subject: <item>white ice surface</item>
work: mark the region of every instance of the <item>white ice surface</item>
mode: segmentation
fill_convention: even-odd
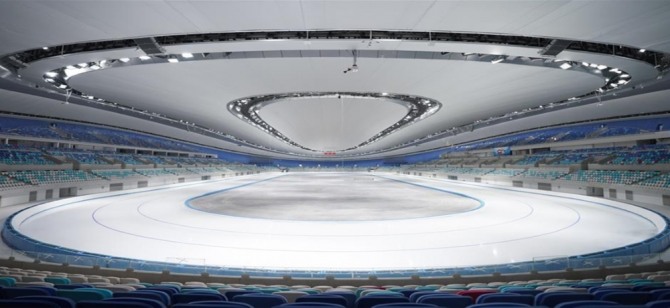
[[[354,221],[331,221],[281,220],[235,217],[196,210],[185,205],[188,199],[215,191],[242,186],[252,194],[262,194],[272,188],[272,177],[293,177],[292,181],[311,180],[304,175],[271,173],[227,179],[70,198],[36,206],[17,215],[11,224],[25,236],[44,242],[77,250],[113,256],[157,261],[184,260],[203,260],[207,265],[252,268],[343,270],[371,270],[433,268],[483,265],[525,261],[552,256],[578,255],[629,245],[652,237],[665,228],[664,220],[653,212],[627,204],[603,199],[549,192],[384,174],[377,176],[403,181],[419,195],[428,189],[455,192],[480,200],[484,205],[475,210],[426,218]],[[385,187],[381,185],[373,195],[383,195]],[[262,185],[245,185],[267,179]]]

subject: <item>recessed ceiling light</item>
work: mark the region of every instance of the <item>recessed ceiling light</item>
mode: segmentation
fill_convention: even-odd
[[[565,70],[571,68],[572,66],[572,65],[566,62],[562,64],[561,63],[560,68]]]
[[[178,63],[179,61],[178,59],[174,58],[168,58],[168,62],[173,63]]]
[[[185,58],[193,58],[193,54],[191,53],[182,53],[182,57]]]
[[[151,59],[151,57],[149,56],[139,56],[139,59],[143,61]]]
[[[130,59],[128,58],[121,58],[118,60],[125,63],[130,61]]]

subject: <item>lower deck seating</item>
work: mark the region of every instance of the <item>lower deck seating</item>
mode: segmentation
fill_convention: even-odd
[[[630,185],[652,177],[658,176],[661,173],[657,171],[635,171],[601,170],[580,170],[566,175],[561,179],[569,181],[575,181],[590,182],[608,184]]]
[[[112,169],[110,170],[93,170],[90,172],[102,178],[111,180],[116,179],[134,178],[143,177],[147,177],[133,170],[125,169]]]
[[[16,180],[29,184],[35,185],[65,183],[98,180],[101,178],[85,171],[77,170],[35,170],[33,171],[16,171],[6,172],[4,176],[10,177]]]

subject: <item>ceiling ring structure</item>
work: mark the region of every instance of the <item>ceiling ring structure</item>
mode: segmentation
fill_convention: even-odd
[[[430,45],[435,43],[452,42],[545,48],[557,39],[491,34],[440,32],[408,32],[365,30],[342,30],[338,31],[288,31],[216,33],[138,38],[99,42],[89,42],[40,48],[12,54],[0,58],[0,64],[9,68],[17,75],[34,62],[51,58],[80,53],[92,53],[138,46],[141,39],[153,39],[159,48],[217,42],[257,42],[291,40],[310,42],[316,40],[359,40],[363,42],[396,41],[426,42]],[[91,62],[73,63],[67,66],[54,68],[39,76],[38,81],[50,86],[49,91],[55,91],[63,95],[76,97],[74,103],[117,112],[168,125],[238,144],[242,144],[265,151],[305,157],[318,156],[301,153],[293,153],[245,140],[218,130],[197,123],[174,118],[157,111],[136,108],[123,102],[116,102],[84,93],[68,85],[69,78],[79,74],[98,70],[144,64],[155,64],[205,60],[278,58],[341,57],[351,57],[352,49],[313,50],[220,51],[185,54],[166,53],[164,48],[161,53],[125,58],[104,58]],[[582,72],[603,78],[603,85],[592,91],[553,102],[541,102],[535,107],[514,110],[475,121],[471,123],[433,132],[428,135],[399,143],[383,149],[346,155],[352,157],[381,153],[403,148],[470,130],[476,126],[491,125],[502,119],[515,118],[534,115],[556,109],[582,105],[583,100],[600,96],[604,93],[618,90],[635,78],[632,73],[600,63],[558,59],[554,56],[539,55],[535,57],[501,54],[471,53],[443,51],[438,52],[421,50],[357,50],[356,55],[361,58],[452,60],[484,62],[537,66]],[[661,73],[668,65],[663,60],[665,54],[652,51],[639,52],[638,48],[579,41],[570,41],[565,50],[620,57],[645,63],[653,66]]]
[[[233,101],[227,104],[228,110],[239,118],[260,129],[278,139],[286,143],[309,151],[316,152],[320,150],[308,148],[295,142],[287,137],[274,127],[263,120],[259,114],[260,109],[268,105],[276,103],[283,99],[326,98],[346,98],[383,99],[401,105],[407,108],[407,112],[403,117],[393,124],[365,141],[353,147],[342,149],[336,152],[346,152],[375,142],[407,126],[424,119],[439,111],[442,106],[440,102],[432,99],[418,96],[396,94],[392,93],[366,93],[344,92],[297,92],[295,93],[290,93],[267,95],[244,98]]]

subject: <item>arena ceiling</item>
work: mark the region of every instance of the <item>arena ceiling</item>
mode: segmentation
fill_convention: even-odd
[[[307,159],[365,159],[412,153],[482,137],[565,122],[669,111],[667,72],[670,49],[670,2],[664,1],[93,1],[0,1],[0,111],[55,117],[129,128],[261,156]]]

